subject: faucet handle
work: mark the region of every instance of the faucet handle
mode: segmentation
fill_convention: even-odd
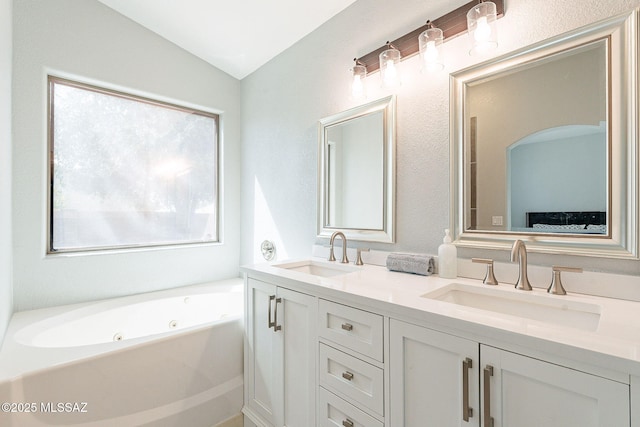
[[[552,266],[552,273],[553,271],[552,282],[546,292],[557,295],[566,295],[567,293],[563,286],[561,279],[561,272],[564,271],[569,272],[582,273],[583,269],[574,267]]]
[[[472,262],[477,263],[482,263],[487,264],[487,268],[485,276],[483,280],[483,284],[490,285],[498,285],[498,282],[494,274],[494,262],[492,259],[476,258],[472,258]]]
[[[357,248],[357,258],[354,264],[359,266],[364,265],[361,254],[361,252],[368,252],[371,250],[368,248]]]

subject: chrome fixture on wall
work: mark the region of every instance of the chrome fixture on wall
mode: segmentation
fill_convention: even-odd
[[[444,69],[443,54],[443,42],[468,30],[472,45],[469,53],[473,55],[483,53],[497,46],[496,20],[504,15],[504,0],[496,0],[490,1],[474,0],[434,20],[428,20],[424,26],[410,32],[359,58],[355,58],[356,65],[351,70],[353,74],[352,93],[356,98],[364,95],[363,77],[376,71],[381,70],[382,84],[386,87],[397,87],[400,83],[400,77],[397,66],[401,59],[405,59],[419,53],[422,59],[422,69],[427,72],[438,71]]]

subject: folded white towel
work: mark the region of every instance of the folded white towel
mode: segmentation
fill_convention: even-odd
[[[423,275],[432,275],[435,271],[435,265],[433,256],[422,254],[396,253],[390,253],[387,257],[386,262],[386,266],[389,270],[394,271]]]

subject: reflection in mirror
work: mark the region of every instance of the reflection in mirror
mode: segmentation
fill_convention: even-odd
[[[452,74],[452,220],[457,244],[461,246],[505,249],[515,239],[527,239],[527,247],[534,251],[628,258],[637,258],[637,177],[636,90],[637,43],[633,36],[638,25],[637,10],[522,49],[516,52]]]
[[[327,172],[327,226],[338,228],[359,228],[377,230],[383,230],[383,209],[376,208],[383,205],[384,190],[383,185],[383,162],[384,158],[383,129],[383,111],[378,111],[354,120],[349,120],[326,128]]]
[[[580,223],[573,220],[584,220],[582,214],[560,216],[564,212],[601,212],[593,218],[606,217],[608,179],[606,175],[607,149],[607,62],[606,39],[602,40],[497,73],[488,78],[468,84],[466,96],[469,116],[471,154],[476,156],[470,160],[470,194],[468,230],[499,230],[556,233],[602,233],[603,223]],[[531,213],[537,213],[536,224],[528,222]]]
[[[393,204],[395,136],[395,97],[389,97],[322,119],[319,126],[318,225],[318,236],[327,237],[337,230],[342,230],[349,239],[384,242],[393,242]]]
[[[565,125],[543,130],[529,135],[517,141],[506,148],[507,216],[506,230],[519,231],[588,234],[606,234],[607,188],[607,145],[606,122],[601,122],[600,126],[584,125]]]

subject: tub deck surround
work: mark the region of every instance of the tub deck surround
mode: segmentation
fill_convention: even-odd
[[[353,304],[397,319],[428,324],[455,335],[518,351],[525,351],[531,355],[541,354],[559,363],[570,360],[572,365],[580,364],[600,370],[604,375],[626,383],[630,382],[628,374],[640,375],[640,302],[571,293],[565,296],[550,295],[543,289],[537,288],[526,293],[550,301],[565,301],[569,304],[582,304],[590,307],[597,306],[600,316],[596,330],[589,330],[552,323],[543,318],[538,319],[502,314],[423,297],[454,283],[476,287],[487,287],[479,280],[462,278],[454,279],[443,279],[436,276],[420,276],[389,271],[384,267],[373,265],[365,265],[352,272],[330,277],[315,276],[294,270],[276,267],[277,263],[246,266],[241,269],[255,278],[261,277],[267,281],[276,279],[283,286],[347,304]],[[516,296],[527,291],[514,290],[511,284],[501,284],[494,288]],[[314,258],[318,263],[327,262],[325,258]]]
[[[243,284],[240,278],[102,301],[16,313],[9,327],[0,356],[0,401],[5,402],[35,405],[35,411],[0,412],[0,425],[25,425],[32,426],[63,425],[103,426],[122,425],[156,425],[225,426],[240,425],[243,383],[242,361],[243,353]],[[58,403],[77,403],[78,410],[59,410]],[[121,331],[122,339],[114,336],[114,331]]]
[[[0,382],[17,378],[25,374],[75,362],[113,352],[121,351],[153,340],[166,339],[179,332],[184,333],[204,328],[217,321],[240,319],[243,312],[243,283],[241,278],[231,279],[93,302],[73,304],[14,313],[6,333],[0,355]],[[216,294],[225,294],[224,304],[208,309],[200,303],[214,302]],[[145,316],[136,317],[144,303]],[[122,340],[118,340],[116,334],[121,334]],[[202,302],[197,301],[200,294]]]

